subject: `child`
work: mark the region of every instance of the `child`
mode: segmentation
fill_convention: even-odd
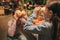
[[[37,14],[39,15],[39,10],[36,10],[36,12],[33,13],[27,21],[24,28],[25,31],[28,31],[32,33],[37,33],[37,34],[40,34],[38,35],[38,40],[52,40],[52,38],[51,38],[51,27],[52,27],[52,25],[50,20],[52,15],[49,14],[53,14],[50,11],[47,10],[48,8],[45,7],[45,11],[43,10],[44,11],[44,16],[45,16],[45,22],[44,22],[40,24],[40,23],[38,25],[33,25],[34,20],[36,17],[38,17]],[[48,20],[46,20],[48,18]],[[45,11],[47,11],[45,12]],[[48,15],[47,14],[48,13]],[[49,17],[49,16],[51,16]]]

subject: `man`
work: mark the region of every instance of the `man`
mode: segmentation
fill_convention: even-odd
[[[29,18],[27,21],[24,28],[25,31],[28,31],[34,33],[40,34],[38,35],[38,40],[52,40],[52,38],[51,38],[51,27],[52,25],[50,20],[52,16],[52,12],[51,11],[48,11],[48,9],[46,7],[43,7],[44,10],[42,10],[43,12],[42,12],[44,15],[45,18],[44,18],[45,21],[41,22],[41,20],[39,21],[40,23],[36,25],[33,25],[34,21],[36,18],[37,17],[42,15],[40,15],[41,13],[38,12],[41,10],[41,7],[36,7],[32,15]],[[49,13],[49,14],[48,13]],[[47,14],[48,14],[48,15]]]

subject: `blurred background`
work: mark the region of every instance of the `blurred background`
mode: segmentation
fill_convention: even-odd
[[[8,21],[12,18],[12,15],[14,15],[14,12],[18,5],[19,5],[25,8],[26,10],[29,11],[29,13],[30,13],[29,16],[32,12],[33,11],[34,7],[33,7],[34,3],[39,2],[42,6],[48,5],[50,2],[52,2],[52,1],[60,1],[60,0],[0,0],[0,40],[7,40],[7,37],[6,37],[7,35],[8,26],[7,26]],[[57,37],[59,38],[57,40],[59,40],[60,39],[59,35],[60,36],[60,23],[58,24],[59,26],[58,26]],[[29,5],[28,5],[28,2],[29,2]],[[32,5],[32,6],[29,6],[29,5]],[[27,4],[25,5],[25,4]],[[30,2],[29,1],[30,1]],[[27,5],[27,6],[26,5]]]

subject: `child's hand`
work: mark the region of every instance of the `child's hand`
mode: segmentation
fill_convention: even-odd
[[[26,20],[23,18],[21,18],[21,22],[24,23],[26,23]]]

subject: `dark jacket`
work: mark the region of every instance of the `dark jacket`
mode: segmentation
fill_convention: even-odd
[[[46,21],[46,22],[40,25],[35,26],[34,27],[33,22],[36,17],[36,14],[34,12],[30,17],[25,25],[24,30],[27,31],[34,33],[40,34],[39,35],[38,40],[52,40],[51,35],[51,27],[50,23]]]

